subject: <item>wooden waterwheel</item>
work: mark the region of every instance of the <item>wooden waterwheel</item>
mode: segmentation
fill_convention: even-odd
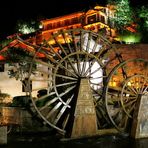
[[[49,40],[45,40],[41,46],[37,46],[29,44],[31,46],[35,49],[34,56],[30,68],[29,73],[28,86],[33,105],[35,109],[37,114],[42,118],[45,124],[49,125],[55,129],[62,134],[72,138],[73,133],[80,132],[82,133],[78,134],[74,134],[74,137],[81,136],[91,135],[96,134],[96,130],[99,129],[111,128],[112,126],[107,114],[105,105],[104,90],[104,86],[110,70],[105,70],[109,62],[115,60],[119,63],[121,63],[122,59],[121,55],[117,53],[115,47],[113,47],[110,41],[101,35],[93,32],[80,29],[70,29],[72,30],[61,31],[57,33],[53,34]],[[111,53],[113,58],[109,58]],[[38,56],[38,55],[42,55],[42,58]],[[35,70],[34,65],[37,65]],[[76,125],[78,121],[79,125]],[[92,125],[89,129],[89,127],[92,123]],[[81,129],[78,132],[77,129]]]
[[[105,91],[105,100],[107,111],[108,114],[110,119],[113,124],[119,131],[124,132],[128,132],[131,127],[130,124],[130,120],[132,119],[134,111],[135,111],[136,102],[144,95],[148,94],[148,61],[144,59],[140,59],[136,58],[138,59],[130,59],[119,64],[115,66],[109,75],[106,82]]]

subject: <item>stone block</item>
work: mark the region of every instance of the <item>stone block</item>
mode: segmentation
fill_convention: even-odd
[[[91,91],[89,81],[88,79],[81,79],[81,81],[78,95],[77,100],[76,107],[74,115],[74,121],[72,131],[71,138],[80,138],[88,136],[93,136],[97,134],[97,124],[95,108],[93,101],[93,97]]]
[[[0,145],[7,144],[7,126],[0,126]]]
[[[148,95],[144,95],[139,99],[138,99],[135,110],[133,117],[133,120],[131,132],[131,137],[136,138],[134,139],[143,138],[148,138]]]

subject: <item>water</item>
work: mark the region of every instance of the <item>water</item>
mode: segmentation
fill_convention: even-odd
[[[0,148],[148,148],[148,138],[146,139],[142,139],[136,140],[124,135],[116,135],[102,136],[91,138],[82,139],[76,140],[60,141],[57,137],[45,135],[43,134],[36,134],[32,135],[16,135],[8,136],[8,144],[6,145],[0,145]]]

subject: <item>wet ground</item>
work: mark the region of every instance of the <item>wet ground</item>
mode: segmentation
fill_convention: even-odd
[[[35,133],[32,135],[24,135],[20,134],[16,135],[9,135],[8,138],[8,144],[6,145],[0,145],[0,148],[148,148],[148,138],[136,140],[124,135],[116,135],[100,136],[91,138],[87,138],[83,139],[75,140],[62,141],[58,139],[57,138],[57,137],[45,134],[39,134]]]

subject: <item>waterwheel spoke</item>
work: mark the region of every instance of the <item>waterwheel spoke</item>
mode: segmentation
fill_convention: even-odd
[[[75,85],[70,87],[69,87],[61,93],[59,94],[57,93],[60,98],[62,97],[71,91],[77,86]],[[56,90],[56,92],[57,92],[57,91]],[[62,102],[63,102],[63,101],[62,100]]]
[[[93,59],[90,63],[88,68],[84,74],[83,75],[83,76],[87,76],[90,72],[92,68],[96,61]]]
[[[135,90],[133,86],[128,86],[127,85],[126,90],[123,91],[128,93],[126,94],[128,94],[136,96],[137,92]]]
[[[76,41],[76,37],[73,31],[71,31],[72,38],[74,45],[75,52],[76,52],[80,50],[77,45]],[[80,59],[79,54],[76,54],[75,57],[78,70],[78,74],[80,77],[81,72],[80,67]]]
[[[67,72],[74,76],[75,77],[79,77],[74,73],[67,67],[63,65],[62,64],[61,62],[59,65],[59,67],[65,70],[65,72]],[[72,65],[72,67],[73,67],[73,66]],[[75,68],[74,69],[75,71]],[[77,73],[77,72],[76,71],[76,73]]]
[[[46,103],[43,107],[39,108],[39,110],[40,112],[47,108],[52,104],[56,102],[58,99],[58,97],[56,97],[52,99]]]
[[[60,107],[62,104],[62,102],[58,102],[50,111],[46,116],[46,119],[50,118]]]
[[[59,39],[55,37],[57,36],[53,35],[53,37],[56,43],[61,50],[63,54],[64,52],[65,57],[67,54],[67,53],[62,45],[58,40]]]
[[[53,65],[49,63],[47,63],[43,61],[36,59],[35,58],[35,62],[38,63],[39,63],[50,68],[55,69],[54,65]]]
[[[69,36],[70,36],[66,31],[65,33],[62,29],[62,35],[64,40],[68,47],[67,48],[69,49],[70,53],[74,52],[72,50],[72,48],[70,44],[70,38],[68,41]],[[66,38],[66,35],[65,34],[68,34]]]
[[[57,93],[54,92],[52,92],[46,95],[44,95],[36,99],[36,101],[44,100],[44,99],[54,95]]]
[[[100,67],[98,68],[89,74],[90,76],[98,72],[98,71],[102,71],[102,68],[103,67]],[[102,73],[103,73],[104,72],[102,72]]]
[[[65,129],[70,117],[70,113],[69,113],[65,116],[65,120],[64,120],[62,125],[63,129],[62,127],[63,131]]]
[[[94,53],[99,52],[100,48],[101,50],[101,46],[102,45],[98,44],[99,39],[100,41],[100,36],[96,36],[98,37],[96,38],[95,43],[92,49],[92,54],[96,54]]]
[[[49,49],[48,51],[46,50],[41,50],[40,53],[44,54],[45,57],[50,60],[50,62],[57,64],[59,62],[55,59],[54,58],[54,54],[52,53],[50,53]]]
[[[87,39],[87,43],[85,43],[85,40],[84,40],[84,46],[86,46],[86,49],[85,49],[87,53],[89,53],[90,51],[89,51],[90,50],[90,42],[91,42],[91,38],[92,38],[91,33],[88,33],[88,37],[87,37],[88,39]],[[82,63],[82,71],[81,71],[81,75],[83,75],[85,71],[86,68],[86,65],[88,60],[88,54],[86,54],[84,59]],[[86,44],[86,45],[85,45]]]
[[[147,85],[143,91],[145,94],[148,94],[148,87]]]
[[[72,77],[63,75],[61,74],[56,74],[56,77],[62,78],[70,80],[77,80],[77,78]]]
[[[40,101],[50,97],[51,96],[55,95],[57,93],[53,92],[48,93],[50,94],[47,93],[47,94],[40,97],[35,100]]]
[[[75,75],[77,78],[79,74],[77,69],[76,69],[74,65],[70,59],[71,58],[68,58],[68,62],[76,75]]]
[[[86,57],[85,57],[83,62],[81,62],[81,66],[82,64],[81,69],[81,76],[83,76],[85,71],[87,67],[88,64],[89,66],[88,58],[87,54]]]
[[[62,52],[62,54],[63,52],[66,57],[68,54],[62,45],[58,40],[58,38],[57,40],[55,36],[54,38],[56,42],[60,48]],[[76,74],[78,74],[77,70],[75,68],[72,63],[71,59],[68,57],[67,59],[67,63],[69,63],[72,69],[73,69]],[[61,68],[64,68],[68,70],[65,66],[61,65]],[[75,75],[76,78],[78,76],[73,73],[71,74]],[[64,38],[64,40],[65,40],[65,39]]]
[[[80,50],[83,51],[84,39],[83,37],[85,33],[81,30],[80,31]]]
[[[132,118],[131,114],[130,116],[131,111],[135,108],[135,104],[137,100],[136,99],[128,102],[124,102],[122,105],[122,107],[124,111],[128,116],[128,117]]]
[[[56,117],[55,121],[54,119],[54,124],[56,125],[64,113],[67,108],[67,105],[69,105],[69,104],[74,96],[73,94],[66,102],[66,104],[68,104],[63,106]]]
[[[54,50],[56,49],[50,44],[48,44],[49,47],[52,52],[60,59],[62,59],[62,57],[58,52],[58,50]]]
[[[76,81],[72,82],[70,82],[59,84],[56,85],[56,87],[66,86],[69,85],[76,84],[78,82]]]
[[[146,87],[145,87],[147,83],[148,85],[148,81],[146,81],[142,80],[144,81],[141,86],[139,92],[141,94],[142,94],[146,91],[148,86]]]

